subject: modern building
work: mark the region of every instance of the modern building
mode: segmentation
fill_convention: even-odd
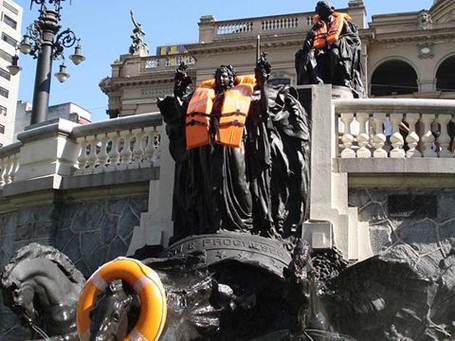
[[[12,58],[16,53],[16,47],[20,39],[22,18],[23,9],[12,0],[0,0],[1,8],[1,12],[0,33],[1,37],[0,42],[0,146],[12,143],[14,139],[14,127],[16,115],[16,104],[18,96],[19,82],[19,77],[11,75],[7,68],[12,63]]]
[[[212,16],[202,16],[199,23],[199,41],[195,43],[159,47],[155,56],[143,56],[123,55],[112,64],[112,75],[100,81],[101,90],[109,97],[109,117],[115,117],[156,111],[156,98],[172,93],[174,70],[181,60],[190,65],[190,72],[196,82],[212,77],[215,69],[221,64],[233,64],[240,73],[252,73],[255,61],[256,35],[261,34],[263,51],[267,51],[273,70],[271,82],[295,84],[294,54],[301,47],[307,32],[311,27],[313,12],[273,15],[271,16],[218,21]],[[338,10],[349,14],[359,28],[363,44],[363,55],[366,71],[365,82],[369,97],[390,96],[394,97],[441,98],[455,98],[455,2],[451,0],[437,0],[430,8],[415,12],[376,15],[367,24],[367,9],[362,0],[350,0],[346,8]]]
[[[50,106],[48,110],[48,120],[51,121],[56,119],[61,118],[77,123],[82,124],[86,124],[91,122],[91,112],[83,108],[80,105],[70,102],[56,105]],[[17,139],[17,134],[24,131],[26,127],[30,125],[31,119],[32,104],[28,102],[18,101],[17,104],[16,118],[14,130],[14,138]]]

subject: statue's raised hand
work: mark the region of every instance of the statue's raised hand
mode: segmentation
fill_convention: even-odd
[[[271,71],[271,66],[267,59],[267,54],[263,52],[257,62],[255,70],[255,75],[257,86],[261,89],[269,78]]]

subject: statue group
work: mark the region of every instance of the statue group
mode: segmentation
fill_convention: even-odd
[[[170,152],[175,162],[173,206],[174,235],[170,247],[158,254],[151,254],[131,262],[130,268],[119,268],[116,260],[94,273],[87,282],[67,257],[55,249],[34,244],[22,248],[5,268],[1,277],[1,287],[5,302],[31,330],[33,338],[57,340],[134,340],[157,339],[166,340],[345,340],[395,340],[451,340],[455,334],[455,241],[451,240],[434,252],[428,245],[394,245],[375,257],[350,266],[336,248],[314,251],[302,237],[303,224],[309,214],[311,121],[295,88],[268,83],[272,68],[265,55],[257,52],[256,66],[250,75],[238,75],[232,65],[222,65],[215,70],[213,78],[195,85],[184,63],[175,72],[174,95],[159,100],[158,105],[166,125]],[[363,95],[360,39],[356,28],[347,14],[336,12],[326,1],[318,1],[313,26],[295,60],[299,84],[331,84],[348,88],[358,97]],[[157,296],[148,296],[157,286],[158,277],[165,288],[164,304],[154,310],[150,302],[156,302]],[[133,17],[136,45],[142,44],[143,30]],[[151,337],[147,336],[153,326],[157,332]],[[108,281],[114,271],[118,280]],[[150,268],[156,271],[156,275],[150,276]],[[166,327],[160,324],[167,317]]]
[[[244,232],[270,237],[288,238],[298,234],[305,218],[309,180],[309,149],[310,136],[308,116],[298,100],[296,91],[286,86],[270,87],[266,84],[271,68],[264,55],[259,59],[253,76],[237,76],[233,66],[223,65],[216,70],[214,79],[201,83],[193,93],[189,93],[189,85],[193,83],[186,73],[186,66],[182,64],[177,71],[174,96],[165,98],[158,104],[167,125],[166,130],[169,136],[171,153],[176,163],[174,194],[174,240],[193,235],[215,233],[222,230]]]

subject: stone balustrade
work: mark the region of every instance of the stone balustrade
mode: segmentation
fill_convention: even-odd
[[[107,121],[86,125],[82,125],[75,128],[72,135],[80,146],[81,151],[77,161],[77,166],[76,175],[85,174],[92,174],[130,169],[158,167],[160,158],[160,131],[161,119],[159,114],[152,115],[148,114],[143,114]]]
[[[157,114],[145,114],[120,118],[84,125],[79,125],[62,119],[35,127],[18,135],[19,142],[0,148],[0,188],[13,183],[48,178],[59,178],[111,172],[144,168],[155,168],[160,166],[160,135],[162,124],[161,115]],[[56,187],[62,181],[51,181]]]
[[[244,36],[262,34],[272,34],[280,32],[301,32],[309,29],[312,24],[311,17],[312,19],[312,13],[299,13],[301,14],[284,15],[280,16],[260,17],[248,19],[243,19],[235,21],[217,21],[214,26],[215,32],[214,40],[228,38],[234,36],[240,35]]]
[[[19,168],[19,159],[18,155],[20,150],[21,143],[15,143],[4,147],[0,149],[0,188],[6,184],[12,183],[15,179],[15,177]]]
[[[449,100],[409,99],[356,99],[354,100],[334,100],[334,109],[338,119],[339,149],[339,157],[344,159],[351,158],[367,159],[372,158],[382,159],[387,158],[395,159],[416,158],[454,158],[453,142],[455,137],[455,101]]]

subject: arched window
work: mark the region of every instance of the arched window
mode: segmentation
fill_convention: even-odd
[[[455,92],[455,56],[451,56],[444,61],[439,67],[436,74],[437,84],[437,90],[445,92]]]
[[[417,74],[412,66],[403,61],[397,60],[393,60],[382,63],[373,73],[371,81],[371,96],[385,96],[411,94],[418,91],[417,78]]]

